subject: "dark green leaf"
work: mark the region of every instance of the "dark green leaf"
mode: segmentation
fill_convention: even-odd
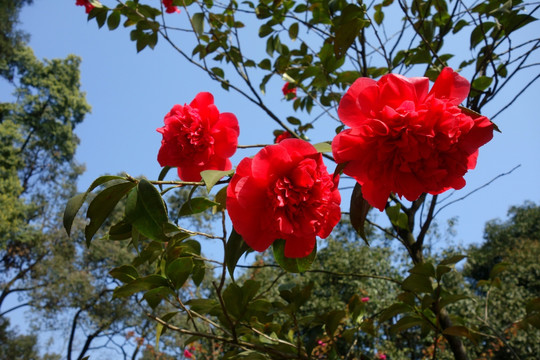
[[[451,326],[443,330],[443,334],[445,335],[458,336],[465,337],[472,341],[476,346],[478,342],[478,337],[477,335],[472,333],[467,327],[463,326]]]
[[[410,291],[414,293],[431,293],[433,290],[431,281],[429,277],[422,275],[412,274],[403,281],[402,286],[403,290]]]
[[[334,337],[334,334],[342,319],[346,317],[346,312],[342,310],[334,310],[326,314],[325,329],[329,337],[332,338]]]
[[[384,310],[379,317],[379,321],[382,322],[386,321],[394,317],[399,314],[411,312],[411,307],[408,305],[401,303],[397,303],[393,304]]]
[[[186,216],[195,214],[200,213],[214,206],[219,205],[219,203],[210,200],[206,198],[200,197],[196,197],[198,198],[193,198],[184,203],[180,209],[179,216]]]
[[[171,280],[175,288],[176,289],[180,289],[187,280],[193,269],[193,259],[190,257],[181,257],[168,264],[166,270],[167,277]]]
[[[204,32],[204,14],[202,13],[195,13],[192,18],[192,24],[193,28],[197,35],[201,36]]]
[[[430,263],[417,263],[413,268],[409,270],[409,273],[423,275],[429,277],[434,277],[435,275],[435,270],[432,264]]]
[[[244,241],[240,234],[239,234],[233,229],[230,235],[225,248],[225,260],[230,276],[234,281],[234,271],[237,263],[240,258],[246,251],[250,250],[250,248]]]
[[[316,256],[317,250],[316,243],[311,253],[307,256],[302,258],[289,258],[285,256],[285,240],[281,239],[276,239],[272,245],[274,257],[276,261],[281,268],[289,272],[295,273],[299,273],[304,272],[310,268]]]
[[[453,265],[457,263],[468,256],[464,255],[453,255],[449,257],[440,262],[440,265]]]
[[[397,323],[390,327],[390,332],[392,333],[396,333],[401,332],[412,327],[422,325],[423,321],[422,319],[416,316],[404,316],[404,317],[400,319]]]
[[[119,11],[112,11],[107,20],[107,23],[109,30],[113,30],[117,28],[119,25],[121,16]]]
[[[90,218],[90,223],[85,228],[86,245],[90,247],[90,243],[94,235],[112,211],[116,205],[129,191],[135,187],[135,183],[126,181],[118,184],[113,185],[105,189],[96,196],[90,204],[87,213],[87,217]]]
[[[174,292],[168,287],[164,286],[162,286],[150,290],[145,293],[143,297],[147,302],[149,306],[153,309],[155,309],[159,304],[162,300],[167,298],[170,296],[175,296]]]
[[[168,223],[163,223],[159,224],[155,222],[153,217],[148,213],[139,194],[138,189],[133,189],[128,195],[125,210],[126,220],[131,223],[134,228],[143,235],[150,239],[160,241],[168,241],[169,239],[165,233],[165,228]],[[156,218],[163,216],[161,215],[157,215]]]
[[[87,193],[80,193],[69,199],[64,212],[63,219],[63,225],[69,237],[70,235],[72,225],[75,217],[77,213],[82,206],[87,195]]]
[[[142,278],[138,278],[131,282],[113,290],[113,297],[117,298],[120,297],[127,297],[132,295],[138,292],[150,290],[154,288],[165,286],[163,287],[168,287],[168,281],[163,276],[153,274]]]
[[[159,192],[150,182],[145,179],[141,179],[138,185],[138,194],[147,212],[154,221],[159,225],[161,225],[168,222],[168,218],[166,206]]]
[[[443,295],[439,301],[439,306],[441,309],[448,305],[464,299],[469,299],[469,296],[465,295],[457,294],[449,294],[447,295]]]
[[[362,238],[369,247],[369,244],[365,232],[365,222],[368,213],[371,208],[370,204],[364,199],[362,193],[360,184],[356,183],[352,193],[350,207],[350,220],[353,227]]]
[[[298,34],[299,28],[299,24],[296,22],[290,25],[288,32],[289,32],[289,36],[293,41],[296,40]]]
[[[125,283],[128,283],[138,278],[139,276],[137,271],[133,266],[129,265],[122,265],[122,266],[114,268],[113,269],[109,271],[109,273],[112,277],[121,281]]]

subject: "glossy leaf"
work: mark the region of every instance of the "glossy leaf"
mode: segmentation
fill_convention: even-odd
[[[184,203],[180,209],[179,216],[186,216],[195,214],[200,213],[214,206],[220,205],[218,203],[210,200],[206,198],[200,197],[196,197],[198,198],[193,198]]]
[[[89,193],[97,187],[107,182],[114,180],[125,180],[125,177],[115,176],[102,176],[94,180],[86,192],[76,195],[69,200],[66,206],[63,217],[63,224],[69,237],[70,235],[72,224],[76,215],[86,199]]]
[[[132,182],[125,181],[108,187],[98,194],[97,194],[88,207],[87,216],[90,220],[90,222],[85,228],[85,237],[87,246],[90,246],[90,242],[97,231],[118,203],[130,190],[134,188],[136,184]]]
[[[350,211],[350,220],[353,227],[365,242],[369,246],[365,232],[365,223],[368,213],[371,208],[370,204],[364,199],[362,193],[360,184],[356,183],[351,196]]]
[[[412,274],[403,281],[402,286],[403,290],[410,291],[414,293],[431,293],[433,290],[431,281],[429,277],[422,275]]]
[[[197,35],[201,36],[204,32],[204,14],[202,13],[195,13],[192,18],[192,23],[193,29]]]
[[[132,224],[135,229],[143,235],[153,240],[162,241],[167,241],[169,240],[168,236],[164,233],[165,224],[157,224],[147,211],[139,194],[138,189],[133,189],[128,195],[125,208],[126,220]]]
[[[234,281],[234,271],[236,267],[238,261],[243,254],[250,250],[250,248],[240,235],[233,229],[227,241],[225,249],[225,260],[230,276]]]
[[[167,277],[171,280],[173,284],[175,289],[180,289],[187,280],[193,269],[193,259],[190,257],[181,257],[168,264],[166,270]]]
[[[141,179],[138,185],[138,195],[146,211],[150,216],[157,224],[161,226],[163,224],[168,222],[168,218],[166,206],[159,192],[150,182],[145,179]]]
[[[114,268],[113,269],[109,271],[109,273],[112,277],[121,281],[125,283],[128,283],[138,278],[139,276],[137,271],[133,266],[129,265],[122,265],[122,266]]]
[[[313,145],[318,152],[323,153],[330,153],[332,152],[332,148],[330,143],[326,142],[322,142]]]

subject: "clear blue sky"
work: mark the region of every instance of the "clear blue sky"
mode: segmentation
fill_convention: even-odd
[[[189,103],[199,91],[209,91],[214,94],[216,103],[221,112],[234,112],[239,119],[241,130],[239,144],[272,143],[272,132],[278,126],[260,110],[233,92],[225,92],[202,72],[193,68],[164,42],[160,42],[155,51],[145,50],[137,55],[134,44],[129,39],[129,31],[122,29],[111,32],[106,28],[98,29],[95,21],[87,22],[83,7],[75,7],[75,1],[53,1],[35,0],[34,5],[24,8],[21,15],[21,27],[31,35],[30,44],[39,58],[61,58],[73,53],[82,57],[81,76],[82,87],[92,108],[92,112],[76,130],[81,142],[76,155],[78,162],[86,164],[86,171],[79,181],[79,190],[84,191],[93,179],[101,175],[125,172],[135,176],[142,175],[155,180],[161,170],[156,158],[162,136],[154,130],[163,125],[163,117],[175,103]],[[540,178],[540,121],[537,109],[540,87],[538,83],[532,87],[510,108],[495,120],[503,133],[497,133],[492,141],[481,149],[477,167],[466,176],[467,186],[452,196],[457,198],[521,163],[520,168],[513,173],[498,180],[487,188],[444,210],[440,215],[439,221],[455,216],[459,217],[456,242],[468,244],[481,241],[485,221],[495,218],[504,218],[509,206],[522,204],[525,200],[540,201]],[[282,99],[281,88],[283,82],[275,80],[268,86],[265,98],[277,113],[284,116],[294,115],[291,105]],[[314,142],[330,140],[335,123],[327,120],[328,126],[312,135]],[[173,24],[186,26],[186,17],[184,13],[167,15]],[[253,155],[253,150],[239,150],[232,163],[237,164],[242,157]],[[486,108],[484,114],[489,117],[496,111],[499,106]],[[255,49],[265,45],[259,40],[249,44]],[[348,210],[348,195],[343,195],[343,209]],[[466,43],[464,49],[455,48],[455,52],[469,51]],[[4,94],[6,89],[1,89],[0,94]]]
[[[134,176],[141,175],[156,179],[160,169],[156,159],[162,136],[154,130],[162,125],[163,117],[175,103],[189,103],[196,93],[203,91],[213,92],[219,110],[235,113],[239,120],[241,129],[240,144],[272,143],[272,130],[278,127],[262,111],[233,92],[226,92],[203,73],[189,64],[164,42],[159,43],[154,51],[146,49],[137,55],[134,44],[129,39],[129,31],[122,28],[111,32],[105,27],[98,29],[94,21],[87,22],[83,7],[74,7],[74,1],[50,1],[36,0],[33,5],[24,9],[21,15],[22,28],[31,35],[30,44],[39,58],[63,57],[72,53],[83,58],[81,69],[82,85],[93,111],[76,131],[81,140],[76,159],[86,165],[87,170],[80,180],[79,187],[83,191],[97,176],[124,171]],[[537,106],[540,83],[536,83],[512,107],[495,119],[503,134],[496,133],[494,139],[481,149],[477,168],[466,175],[467,186],[452,197],[459,197],[519,164],[519,169],[465,200],[446,209],[440,214],[442,219],[453,216],[459,216],[457,240],[475,242],[480,241],[485,221],[498,217],[504,217],[509,207],[530,200],[537,202],[540,198],[539,176],[540,172],[540,124]],[[294,114],[290,104],[283,100],[280,89],[283,83],[275,80],[268,86],[265,98],[277,113],[287,116]],[[312,135],[314,142],[331,140],[329,129],[335,128],[335,122],[327,121],[329,127]],[[186,26],[187,16],[183,13],[167,15],[172,25]],[[253,150],[239,150],[232,163],[237,163],[243,156],[252,155]],[[484,115],[490,117],[500,106],[485,108]],[[251,47],[261,46],[264,41],[250,43]],[[343,201],[344,209],[349,208],[346,194]],[[469,50],[466,44],[464,49],[455,49],[456,53]]]

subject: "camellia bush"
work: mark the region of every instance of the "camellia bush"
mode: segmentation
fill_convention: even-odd
[[[156,325],[156,348],[164,332],[179,334],[185,358],[239,359],[389,359],[401,356],[358,340],[365,335],[382,341],[390,335],[380,330],[388,323],[393,336],[420,328],[422,358],[470,359],[478,345],[495,338],[510,349],[509,339],[470,318],[452,314],[453,306],[473,297],[447,285],[463,255],[454,254],[435,261],[424,254],[424,244],[438,208],[438,194],[465,187],[464,175],[483,159],[478,151],[499,130],[492,121],[540,77],[515,82],[521,73],[536,69],[540,40],[526,32],[540,6],[535,2],[502,1],[387,0],[370,2],[337,0],[225,1],[200,0],[126,1],[103,3],[91,0],[77,0],[75,4],[84,6],[89,19],[114,31],[121,24],[129,29],[138,52],[167,42],[190,64],[225,88],[259,107],[276,126],[274,145],[238,145],[239,123],[233,109],[217,109],[213,95],[203,89],[192,99],[179,99],[186,104],[173,106],[164,117],[164,126],[156,129],[163,137],[157,160],[164,169],[155,180],[125,176],[101,176],[85,192],[70,199],[64,214],[64,224],[68,234],[78,212],[89,198],[86,214],[89,221],[84,230],[88,245],[116,207],[121,207],[125,217],[110,227],[104,240],[125,241],[134,249],[134,261],[109,271],[117,282],[114,297],[138,296]],[[378,279],[397,289],[393,300],[376,312],[367,311],[369,299],[359,290],[343,305],[337,302],[332,310],[306,312],[303,307],[310,301],[313,283],[277,283],[283,273],[309,273],[327,238],[342,221],[368,243],[375,232],[397,243],[409,260],[408,272],[394,277],[375,273],[333,274],[342,278]],[[177,211],[182,217],[212,212],[216,217],[209,232],[185,228],[170,220],[166,196],[182,187],[192,189],[187,200]],[[284,271],[269,283],[255,276],[238,277],[237,264],[245,253],[270,250],[274,265]],[[282,95],[298,115],[280,118],[262,97],[268,83],[275,78],[284,80]],[[517,331],[540,325],[540,298],[522,304],[526,315],[515,319]],[[307,140],[323,120],[336,123],[335,136],[314,145]],[[225,255],[222,260],[205,258],[199,237],[221,241]],[[514,98],[505,97],[490,118],[481,115],[483,108],[510,86],[519,87]],[[245,45],[254,33],[267,42],[262,54]],[[254,148],[250,156],[233,165],[230,159],[238,148]],[[346,177],[356,180],[352,193],[340,194],[339,181]],[[388,225],[370,221],[370,212],[386,214]],[[483,285],[497,284],[498,267]],[[164,180],[173,167],[180,180]],[[252,265],[264,272],[267,260]],[[179,16],[185,28],[170,25]],[[201,285],[207,277],[215,277],[210,286]]]

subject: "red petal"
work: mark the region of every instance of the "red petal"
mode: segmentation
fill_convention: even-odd
[[[371,117],[371,110],[377,106],[379,101],[379,89],[376,81],[369,78],[359,78],[354,82],[346,93],[341,99],[338,110],[338,116],[343,123],[351,127],[360,126],[367,118]]]
[[[451,104],[458,105],[468,96],[470,89],[470,85],[467,80],[449,67],[445,67],[441,72],[435,82],[429,94],[431,96],[441,99],[448,99]]]

